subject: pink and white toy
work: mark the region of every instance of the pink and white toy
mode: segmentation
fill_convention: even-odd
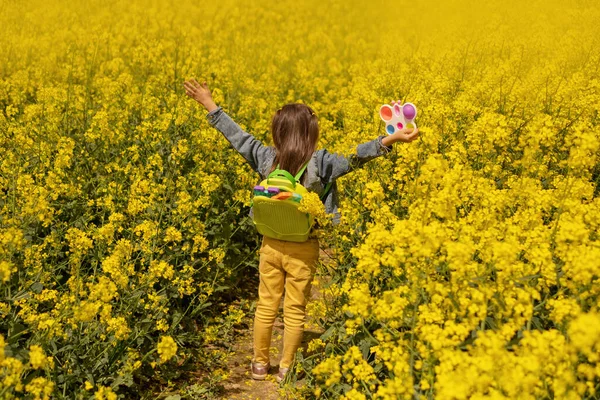
[[[417,127],[414,120],[417,114],[417,109],[415,105],[409,102],[402,104],[400,100],[391,103],[391,105],[387,104],[382,105],[380,109],[379,114],[382,119],[386,124],[386,132],[390,135],[404,128],[409,128],[416,129]]]

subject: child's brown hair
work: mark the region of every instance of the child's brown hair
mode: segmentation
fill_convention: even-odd
[[[272,120],[271,129],[276,152],[276,156],[272,167],[272,171],[279,163],[279,168],[287,171],[293,175],[297,174],[305,163],[309,160],[316,149],[319,133],[318,122],[317,117],[312,109],[304,104],[296,103],[292,103],[284,106],[276,112]]]

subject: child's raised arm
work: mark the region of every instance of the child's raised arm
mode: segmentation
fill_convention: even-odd
[[[253,169],[261,175],[260,170],[260,165],[267,160],[272,158],[273,148],[265,146],[258,140],[246,132],[225,113],[222,108],[216,105],[206,82],[200,84],[194,79],[184,82],[187,95],[195,100],[203,106],[208,112],[207,118],[210,124],[222,133],[231,144],[248,162]]]
[[[319,169],[319,176],[327,183],[332,182],[336,179],[344,175],[361,166],[372,159],[391,151],[391,145],[397,142],[404,142],[409,143],[417,139],[419,135],[418,129],[405,128],[391,135],[385,136],[381,136],[374,140],[358,145],[355,153],[347,157],[341,155],[328,153],[325,149],[317,152],[317,161]]]

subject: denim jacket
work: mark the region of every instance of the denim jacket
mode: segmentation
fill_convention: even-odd
[[[374,158],[389,152],[392,148],[382,144],[383,135],[375,139],[358,145],[355,153],[347,156],[329,153],[326,149],[321,149],[314,152],[306,169],[303,184],[309,191],[321,194],[328,183],[332,182],[331,189],[323,200],[326,212],[333,215],[333,224],[339,223],[340,215],[338,209],[338,194],[336,179],[348,173]],[[206,114],[210,124],[224,135],[231,144],[246,160],[262,179],[266,179],[271,170],[276,153],[274,147],[264,145],[251,135],[241,129],[222,108],[220,107]]]

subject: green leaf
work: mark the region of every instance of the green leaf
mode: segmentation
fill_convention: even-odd
[[[370,352],[370,348],[372,347],[373,343],[369,338],[365,338],[360,341],[359,346],[358,346],[362,353],[364,360],[368,359]]]
[[[31,286],[31,290],[36,293],[41,293],[41,292],[43,289],[43,284],[40,282],[36,282]]]
[[[325,341],[329,339],[333,334],[335,331],[335,325],[331,325],[321,336],[321,339]]]

